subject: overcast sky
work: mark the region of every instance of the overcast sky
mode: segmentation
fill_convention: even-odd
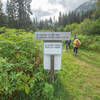
[[[68,12],[73,10],[79,6],[81,4],[89,0],[32,0],[31,7],[32,11],[34,15],[32,17],[34,16],[38,18],[38,20],[52,17],[52,19],[55,15],[56,19],[57,19],[58,16],[60,11],[65,13],[69,13]],[[7,0],[2,0],[5,5],[6,1]]]

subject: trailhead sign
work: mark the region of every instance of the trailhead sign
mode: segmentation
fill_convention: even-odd
[[[43,40],[44,41],[43,45],[44,51],[43,49],[44,59],[44,69],[47,70],[51,70],[51,74],[55,73],[54,72],[53,70],[60,70],[61,68],[61,62],[62,48],[62,40],[70,40],[71,32],[35,32],[35,39],[38,40]]]
[[[56,41],[61,40],[61,41],[64,40],[69,40],[70,38],[71,32],[35,32],[35,39],[38,40],[58,40]]]

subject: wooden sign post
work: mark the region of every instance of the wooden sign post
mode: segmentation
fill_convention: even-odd
[[[50,60],[51,58],[51,64],[50,62],[51,67],[50,71],[51,81],[50,79],[51,82],[54,81],[54,55],[51,55]]]
[[[62,40],[70,40],[70,37],[71,33],[69,32],[35,32],[35,39],[38,40],[43,40],[44,42],[44,69],[46,70],[50,70],[51,81],[54,81],[54,70],[60,70],[61,68],[61,61],[62,47]]]

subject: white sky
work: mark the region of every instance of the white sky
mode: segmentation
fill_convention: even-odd
[[[33,14],[34,15],[30,17],[34,17],[33,16],[37,17],[38,20],[47,18],[47,19],[51,17],[53,18],[55,15],[56,20],[58,16],[60,11],[65,13],[69,13],[68,12],[73,10],[79,6],[81,4],[89,0],[32,0],[31,7]],[[6,3],[6,0],[1,0],[5,6]]]
[[[61,12],[65,12],[65,10],[62,5],[58,3],[59,4],[52,4],[47,0],[33,0],[31,4],[31,8],[34,15],[35,14],[36,17],[42,19],[53,17],[52,18],[55,16],[57,18],[59,14],[60,10]]]

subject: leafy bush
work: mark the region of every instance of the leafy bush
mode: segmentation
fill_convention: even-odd
[[[43,88],[43,92],[45,100],[52,100],[54,96],[54,89],[52,85],[47,83],[45,83],[45,87]]]
[[[94,98],[94,100],[100,100],[100,96],[95,95]]]
[[[34,40],[34,35],[30,33],[26,33],[26,32],[22,30],[10,29],[5,29],[3,33],[3,34],[0,35],[0,100],[26,100],[30,99],[31,100],[36,100],[40,99],[40,96],[42,99],[42,92],[45,85],[46,80],[48,80],[48,73],[43,70],[43,65],[42,63],[43,59],[42,50],[41,46],[42,42],[41,43],[37,41]]]
[[[63,32],[64,30],[63,26],[59,26],[56,31],[59,32]]]
[[[91,50],[100,51],[100,45],[99,47],[100,41],[100,36],[98,35],[88,35],[90,36],[86,35],[79,35],[79,36],[81,39],[82,44],[81,47]]]
[[[96,20],[96,21],[88,19],[86,19],[81,23],[78,25],[79,26],[72,30],[74,31],[72,31],[74,35],[75,34],[79,33],[84,35],[88,35],[95,34],[93,35],[98,34],[100,34],[100,18]]]
[[[74,23],[70,25],[66,25],[64,29],[64,31],[71,32],[78,27],[78,24],[76,23]]]

